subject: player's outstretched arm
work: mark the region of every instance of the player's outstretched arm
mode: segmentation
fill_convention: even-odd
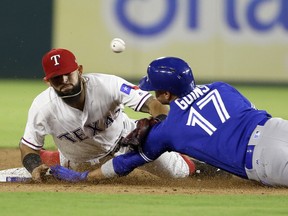
[[[40,156],[39,151],[34,150],[29,147],[26,145],[20,142],[19,147],[21,154],[21,160],[24,167],[31,173],[32,177],[32,179],[36,182],[41,182],[43,178],[43,177],[49,168],[47,165],[43,164],[41,159]]]
[[[149,113],[152,115],[150,116],[156,117],[163,114],[167,115],[169,110],[167,106],[163,105],[153,96],[151,96],[144,104],[139,111]]]
[[[96,169],[92,171],[78,172],[59,165],[55,165],[55,166],[50,167],[50,173],[56,178],[60,180],[62,180],[70,182],[79,182],[83,181],[96,182],[104,179],[111,178],[109,177],[104,175],[102,172],[101,168]],[[118,175],[114,176],[115,177]]]
[[[148,162],[144,160],[141,156],[138,151],[133,151],[128,153],[114,157],[114,158],[109,160],[101,166],[102,167],[91,171],[79,172],[69,169],[59,165],[54,166],[50,167],[50,172],[55,178],[66,181],[71,182],[77,182],[84,181],[95,182],[106,179],[119,177],[127,175],[131,172],[136,168]]]

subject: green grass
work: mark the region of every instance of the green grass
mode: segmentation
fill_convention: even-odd
[[[287,83],[287,87],[283,86],[267,86],[269,87],[261,86],[234,86],[243,94],[259,109],[263,109],[267,111],[275,117],[281,117],[285,119],[288,119],[288,114],[287,110],[288,104],[287,96],[288,90],[288,85]]]
[[[40,81],[33,81],[27,80],[23,81],[13,80],[0,80],[1,103],[0,114],[1,124],[0,128],[1,132],[1,142],[0,146],[5,147],[17,147],[20,139],[23,134],[26,122],[28,111],[33,99],[39,92],[43,90],[47,87],[45,83]]]
[[[122,216],[133,215],[142,216],[153,215],[157,216],[178,215],[184,216],[198,215],[205,216],[209,215],[220,216],[231,215],[236,216],[251,215],[256,216],[271,215],[275,216],[280,215],[285,215],[288,213],[287,200],[287,196],[255,195],[222,195],[218,196],[214,195],[153,195],[109,194],[70,193],[54,193],[50,192],[30,193],[20,193],[0,193],[0,199],[6,202],[0,202],[1,216],[20,216],[25,215],[34,216],[63,215],[76,216],[83,215],[87,216],[92,215],[113,215]],[[21,200],[21,205],[15,203],[15,199]]]

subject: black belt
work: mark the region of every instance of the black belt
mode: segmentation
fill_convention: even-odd
[[[248,145],[246,150],[245,163],[245,167],[248,169],[252,169],[253,167],[253,156],[255,145]],[[266,118],[262,120],[258,123],[258,126],[264,126],[265,124],[270,118]]]

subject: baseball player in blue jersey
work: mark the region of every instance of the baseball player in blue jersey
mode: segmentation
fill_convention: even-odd
[[[147,71],[148,75],[141,80],[139,86],[142,90],[155,91],[156,97],[161,103],[170,105],[170,110],[166,119],[152,126],[144,142],[135,150],[112,159],[105,164],[100,169],[89,172],[78,173],[59,166],[51,167],[51,173],[58,178],[70,181],[88,180],[88,181],[126,175],[137,167],[155,160],[165,151],[175,151],[185,154],[243,178],[257,181],[270,186],[288,186],[288,121],[280,118],[275,118],[265,111],[256,109],[252,103],[232,86],[223,82],[216,82],[205,85],[196,85],[191,69],[187,63],[181,59],[173,57],[164,57],[155,60],[150,64]]]

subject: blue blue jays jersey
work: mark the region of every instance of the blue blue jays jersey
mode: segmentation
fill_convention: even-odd
[[[245,171],[245,156],[248,142],[253,131],[260,122],[272,116],[265,111],[256,109],[253,104],[233,87],[223,82],[217,82],[205,85],[199,85],[189,94],[170,103],[169,116],[163,122],[159,123],[152,128],[145,142],[139,150],[113,159],[114,171],[120,175],[126,174],[138,166],[154,160],[166,151],[174,151],[185,154],[219,168],[244,178],[248,178]]]

